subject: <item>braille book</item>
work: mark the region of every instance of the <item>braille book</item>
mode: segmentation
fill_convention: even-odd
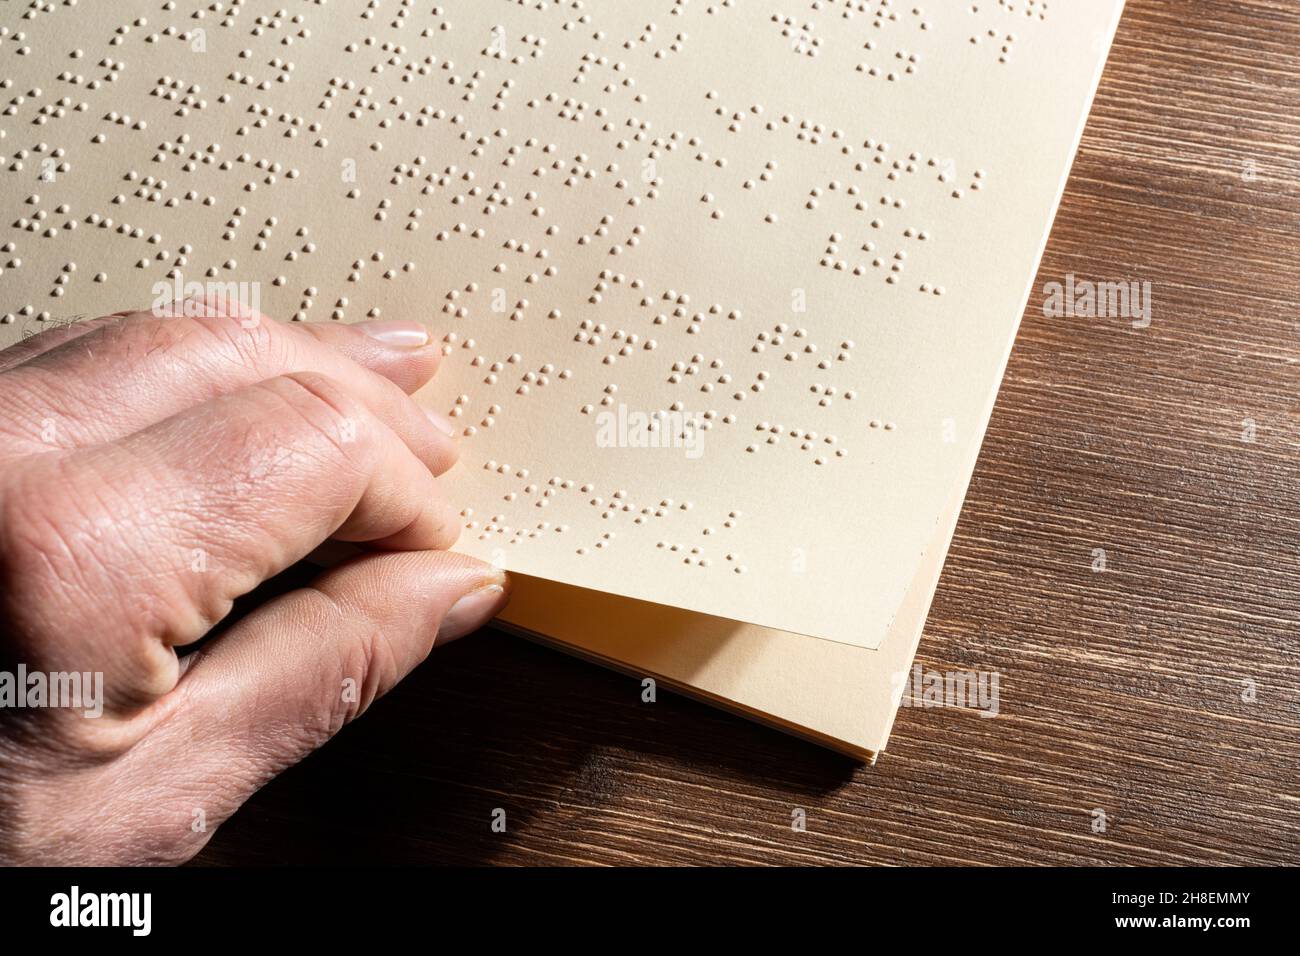
[[[885,744],[1017,328],[1122,7],[1122,0],[933,2],[715,0],[282,4],[38,4],[0,29],[4,87],[0,171],[10,216],[0,240],[0,345],[35,327],[222,283],[271,316],[298,321],[422,318],[443,344],[442,370],[418,397],[461,429],[462,461],[442,481],[464,520],[457,548],[516,572],[516,593],[503,622],[547,643],[871,760]]]

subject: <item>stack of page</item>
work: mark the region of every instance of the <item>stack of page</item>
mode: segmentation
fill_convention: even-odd
[[[926,2],[705,0],[286,4],[256,0],[228,5],[180,1],[37,6],[6,24],[0,178],[11,201],[0,242],[0,345],[49,325],[223,285],[271,316],[297,321],[423,318],[446,353],[439,375],[418,397],[463,427],[461,463],[443,480],[465,518],[459,548],[517,573],[506,624],[538,639],[869,760],[884,748],[1016,331],[1122,7],[1122,0]]]

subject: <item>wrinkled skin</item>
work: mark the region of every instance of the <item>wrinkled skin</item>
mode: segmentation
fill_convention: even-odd
[[[462,521],[436,481],[457,459],[456,429],[408,397],[435,374],[441,351],[419,323],[287,324],[206,302],[160,314],[124,313],[45,332],[0,353],[0,671],[103,673],[102,716],[86,716],[86,707],[0,707],[0,864],[125,864],[181,862],[195,854],[251,793],[322,743],[425,659],[432,647],[478,628],[505,604],[505,575],[473,558],[449,553]],[[201,647],[179,658],[176,650],[199,640],[230,611],[232,600],[315,550],[326,539],[357,543],[359,555],[254,611]]]

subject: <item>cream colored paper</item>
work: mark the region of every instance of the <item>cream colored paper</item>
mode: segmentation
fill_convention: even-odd
[[[512,600],[499,621],[537,641],[640,678],[650,677],[672,689],[863,760],[874,761],[885,747],[959,511],[957,500],[944,517],[919,572],[880,648],[868,649],[740,623],[533,578],[514,578]]]
[[[872,763],[885,748],[954,532],[967,485],[964,481],[941,514],[922,562],[879,648],[870,649],[713,617],[537,579],[514,577],[512,599],[498,622],[534,640],[640,678],[650,677],[681,693]]]
[[[420,317],[445,341],[446,362],[425,398],[466,428],[462,465],[447,478],[448,493],[467,508],[461,548],[531,576],[865,648],[879,647],[919,574],[947,504],[966,480],[1120,1],[887,3],[630,2],[250,3],[138,2],[38,4],[7,11],[0,43],[0,166],[7,220],[0,248],[2,341],[56,322],[148,303],[193,283],[244,283],[269,315],[309,320]],[[692,447],[636,448],[636,415],[675,412]]]
[[[872,763],[886,746],[958,517],[966,485],[963,481],[936,525],[934,537],[882,644],[876,649],[849,646],[578,589],[536,579],[517,579],[514,598],[501,619],[505,625],[541,642],[641,678],[649,676],[685,694]],[[1075,149],[1118,19],[1119,7],[1106,35],[1099,40],[1099,57],[1075,138]],[[988,419],[986,409],[964,472],[971,474]],[[1033,261],[1035,274],[1042,249]],[[1060,199],[1052,202],[1052,217]]]

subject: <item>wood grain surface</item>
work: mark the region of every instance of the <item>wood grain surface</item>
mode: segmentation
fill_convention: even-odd
[[[998,670],[1001,715],[983,720],[968,711],[903,709],[887,751],[872,769],[669,694],[643,705],[637,682],[495,632],[449,646],[324,749],[267,787],[217,833],[197,862],[389,862],[543,864],[1191,864],[1300,863],[1300,88],[1300,5],[1293,0],[1130,0],[1011,362],[918,656],[927,668]],[[1141,330],[1124,319],[1044,319],[1042,285],[1071,273],[1083,280],[1152,282],[1153,324]],[[507,832],[491,832],[493,809],[506,810]],[[807,832],[791,829],[794,808],[807,812]],[[1093,571],[1095,549],[1105,549],[1106,571]],[[1106,831],[1093,832],[1094,810],[1105,811]]]

